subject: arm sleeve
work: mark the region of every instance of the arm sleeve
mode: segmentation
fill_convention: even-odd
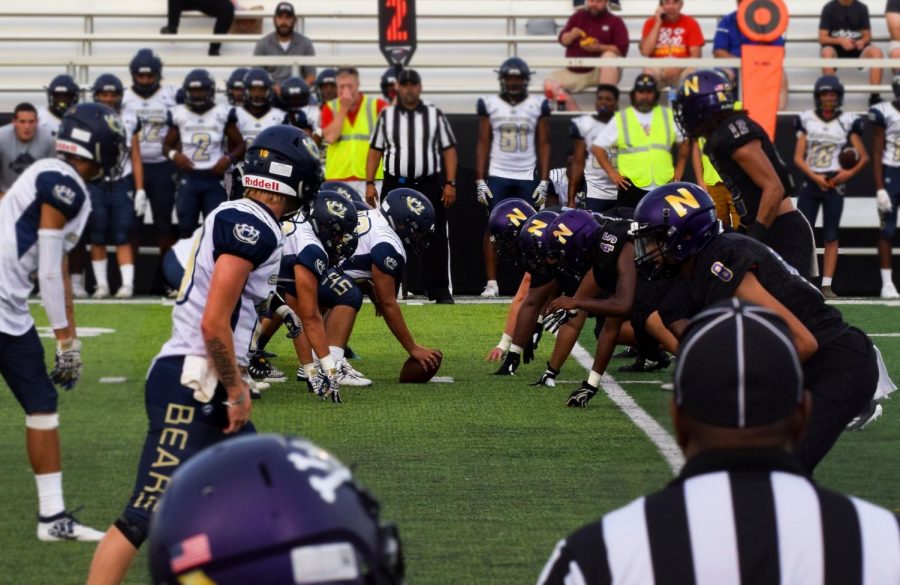
[[[38,175],[35,183],[37,200],[41,203],[45,203],[60,211],[69,221],[75,218],[88,198],[81,185],[71,177],[55,171],[44,171]]]
[[[753,269],[757,263],[757,257],[752,251],[744,247],[739,248],[721,246],[715,255],[704,255],[702,264],[697,263],[691,280],[692,292],[691,296],[694,301],[698,301],[704,306],[708,306],[724,299],[732,297],[747,272]]]
[[[171,109],[166,112],[166,124],[168,127],[172,127],[176,125],[174,119],[172,112],[172,110]]]
[[[478,116],[489,116],[485,102],[483,98],[478,98],[476,105],[476,112]]]
[[[577,125],[573,119],[569,124],[569,134],[570,138],[575,139],[582,139],[583,141],[583,137]]]
[[[381,271],[392,276],[397,279],[401,279],[405,265],[405,260],[400,252],[396,251],[389,243],[380,243],[373,247],[370,253],[373,265],[377,266]]]
[[[41,293],[41,301],[43,305],[52,329],[63,329],[68,325],[65,306],[65,296],[62,269],[62,264],[64,252],[64,238],[61,230],[41,229],[38,232],[38,252],[39,256],[38,277]]]
[[[226,120],[226,125],[231,123],[237,124],[238,120],[237,115],[236,108],[233,107],[229,109]]]
[[[278,246],[277,238],[269,226],[252,214],[242,212],[236,209],[228,209],[217,213],[213,223],[213,257],[216,261],[220,255],[227,254],[234,255],[250,261],[255,269],[262,264],[274,253]]]
[[[848,137],[849,139],[849,134],[857,134],[861,136],[863,134],[865,126],[865,119],[861,116],[854,116],[849,128]]]
[[[540,113],[539,117],[545,117],[551,115],[551,110],[549,101],[546,98],[541,101]]]
[[[872,107],[868,111],[868,119],[870,123],[876,126],[884,128],[886,127],[885,119],[883,114],[879,108]]]

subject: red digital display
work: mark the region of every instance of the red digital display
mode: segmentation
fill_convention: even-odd
[[[404,22],[408,12],[407,0],[385,0],[386,8],[394,10],[394,15],[391,19],[388,27],[386,31],[386,39],[389,43],[398,42],[406,42],[410,38]]]

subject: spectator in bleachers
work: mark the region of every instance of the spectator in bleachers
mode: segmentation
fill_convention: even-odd
[[[682,13],[683,0],[660,0],[654,15],[647,19],[643,26],[640,48],[641,54],[646,57],[661,58],[700,58],[705,39],[699,25],[695,19]],[[683,74],[690,70],[685,68],[669,68],[667,69],[645,69],[644,72],[655,75],[661,87],[676,86]]]
[[[885,15],[887,26],[891,41],[889,47],[889,57],[893,59],[900,58],[900,0],[888,0],[885,10]],[[895,73],[900,72],[900,68],[893,68]]]
[[[295,31],[296,17],[294,6],[289,2],[280,2],[276,7],[274,15],[274,31],[262,37],[256,44],[253,54],[257,56],[315,56],[315,51],[312,41],[307,37]],[[271,66],[265,67],[277,85],[292,75],[292,68],[289,64],[282,66]],[[300,76],[309,84],[313,84],[316,79],[316,70],[314,66],[302,65],[300,69]]]
[[[22,172],[34,162],[41,159],[55,157],[55,142],[48,130],[39,128],[36,108],[31,103],[20,103],[15,107],[12,122],[0,129],[0,198],[9,189]]]
[[[227,34],[234,19],[235,7],[231,0],[168,0],[168,24],[160,29],[160,33],[166,35],[175,35],[178,31],[182,11],[189,10],[196,10],[215,18],[213,33],[218,35]],[[208,52],[210,56],[220,56],[221,43],[211,43]]]
[[[381,98],[366,95],[359,91],[359,74],[356,68],[348,67],[338,69],[336,77],[338,97],[322,105],[321,120],[324,140],[328,145],[325,173],[326,180],[344,181],[361,194],[366,192],[366,165],[369,147],[369,140],[379,114],[388,105]],[[384,171],[379,168],[375,177],[376,188],[380,191]]]
[[[871,44],[872,36],[868,7],[857,0],[832,0],[825,5],[821,14],[819,26],[819,43],[821,47],[820,56],[826,58],[857,59],[861,58],[880,59],[884,56],[881,49]],[[882,80],[882,69],[873,67],[869,72],[869,84],[880,85]],[[870,95],[869,105],[875,105],[881,101],[880,95],[875,92]],[[823,75],[835,75],[837,70],[833,68],[823,68]]]
[[[609,0],[587,0],[584,9],[577,10],[569,19],[558,37],[559,42],[566,48],[565,57],[583,57],[615,59],[626,56],[629,48],[629,37],[625,23],[621,18],[610,13],[608,9]],[[579,110],[571,94],[599,84],[617,85],[621,77],[621,68],[612,65],[598,68],[572,67],[553,71],[544,84],[545,95],[550,99],[564,101],[568,110]]]
[[[742,48],[745,45],[756,45],[761,44],[751,40],[739,30],[737,19],[737,10],[724,16],[718,23],[713,43],[713,57],[718,58],[741,58]],[[786,107],[788,96],[788,81],[786,75],[783,71],[779,92],[779,110]],[[738,70],[722,68],[721,71],[733,82],[737,82]],[[766,44],[774,46],[784,46],[785,42],[783,34],[778,40]],[[739,7],[743,0],[736,0]],[[896,0],[899,5],[900,0]]]

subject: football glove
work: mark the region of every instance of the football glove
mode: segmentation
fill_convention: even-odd
[[[490,207],[490,202],[493,198],[493,194],[487,184],[484,180],[476,181],[477,199],[478,202],[485,207]]]
[[[544,386],[552,388],[556,386],[556,378],[561,371],[552,367],[548,361],[547,368],[538,380],[530,385],[533,386]]]
[[[890,197],[888,193],[885,189],[879,189],[876,193],[876,200],[878,211],[884,214],[892,212],[893,206]]]
[[[500,368],[493,374],[496,375],[503,376],[514,375],[520,363],[520,354],[511,351],[506,354],[506,356]]]
[[[135,192],[134,199],[134,209],[136,216],[141,217],[145,214],[148,204],[148,198],[144,189],[139,189]]]
[[[287,305],[285,304],[275,309],[275,313],[283,319],[284,324],[288,331],[287,338],[293,339],[299,336],[303,331],[302,323],[296,313]]]
[[[533,193],[532,198],[536,209],[541,209],[545,205],[547,198],[549,182],[546,180],[541,180],[538,184]]]
[[[336,403],[341,403],[342,399],[340,393],[339,385],[336,379],[335,372],[326,373],[321,366],[317,366],[316,371],[316,375],[308,381],[314,393],[325,401],[329,398]]]
[[[81,345],[80,340],[76,339],[70,339],[65,341],[58,341],[55,356],[55,366],[50,375],[51,381],[68,391],[74,388],[81,376],[83,368],[83,364],[80,353]]]
[[[560,309],[544,317],[543,322],[543,326],[546,331],[552,334],[556,334],[558,331],[566,322],[577,314],[577,310],[572,310]]]
[[[583,381],[581,386],[572,392],[566,402],[566,406],[571,407],[577,407],[586,408],[587,404],[590,400],[597,392],[598,388],[591,385],[586,381]]]
[[[532,335],[523,350],[523,363],[528,364],[534,360],[536,351],[543,332],[543,328],[542,323],[539,318]]]

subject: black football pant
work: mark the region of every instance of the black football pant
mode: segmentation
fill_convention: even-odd
[[[804,215],[798,209],[778,216],[770,227],[763,242],[775,251],[786,262],[796,269],[803,278],[810,280],[818,273],[813,231]]]
[[[168,0],[168,28],[174,32],[178,30],[180,21],[181,12],[187,10],[196,10],[216,19],[213,30],[213,34],[226,34],[229,30],[234,18],[235,7],[230,0]],[[210,52],[218,52],[222,43],[210,43]]]

